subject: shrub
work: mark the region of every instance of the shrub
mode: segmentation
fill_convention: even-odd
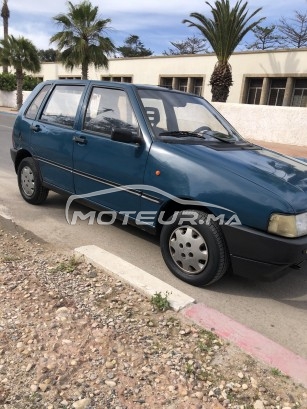
[[[16,76],[13,74],[7,73],[4,73],[0,74],[0,90],[4,91],[8,91],[8,92],[16,90]]]
[[[4,73],[0,74],[0,90],[3,91],[15,91],[17,87],[15,74],[7,73]],[[40,78],[33,77],[30,75],[24,75],[23,90],[28,91],[32,91],[41,80]]]
[[[23,86],[23,90],[27,91],[31,91],[35,88],[37,84],[41,82],[41,79],[39,78],[33,77],[29,75],[25,75],[24,78]]]

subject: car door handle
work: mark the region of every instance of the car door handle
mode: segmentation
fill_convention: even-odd
[[[41,131],[41,127],[38,125],[32,125],[31,124],[30,129],[35,132],[40,132]]]
[[[87,144],[87,139],[83,137],[75,136],[73,138],[74,143],[75,142],[81,144]]]

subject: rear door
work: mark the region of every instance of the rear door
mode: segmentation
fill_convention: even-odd
[[[140,188],[125,189],[126,185],[143,183],[143,177],[149,149],[149,143],[144,140],[141,144],[120,142],[111,140],[111,133],[114,128],[126,129],[137,135],[141,135],[141,128],[133,107],[131,100],[125,89],[99,86],[94,84],[89,93],[88,103],[86,107],[79,137],[75,142],[74,151],[74,172],[75,190],[78,195],[82,195],[95,204],[118,211],[130,212],[131,217],[134,218],[140,206]]]
[[[46,102],[40,112],[37,118],[33,120],[30,127],[31,131],[31,150],[35,159],[39,164],[41,174],[43,181],[49,185],[68,192],[74,193],[73,170],[73,138],[75,134],[75,129],[74,129],[80,102],[85,86],[81,84],[56,84]],[[35,106],[31,104],[28,111],[31,118],[31,110],[36,110]]]

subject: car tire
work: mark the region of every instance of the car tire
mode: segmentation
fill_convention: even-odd
[[[213,283],[219,280],[227,271],[229,267],[229,255],[223,235],[218,224],[210,218],[207,213],[196,210],[185,210],[173,215],[168,219],[168,224],[163,225],[160,237],[160,244],[162,255],[166,264],[172,273],[182,280],[190,284],[200,286],[205,286]]]
[[[17,170],[18,184],[20,192],[22,196],[25,201],[31,204],[37,205],[43,203],[46,199],[48,195],[49,190],[42,185],[40,176],[38,168],[35,162],[32,157],[27,157],[22,160],[19,165]]]

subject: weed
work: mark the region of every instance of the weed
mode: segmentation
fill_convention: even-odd
[[[164,297],[161,293],[162,292],[158,292],[153,295],[151,299],[151,303],[157,310],[161,311],[165,311],[169,309],[170,309],[170,303],[167,298],[169,294],[167,291]]]
[[[194,368],[192,364],[188,363],[187,362],[185,369],[186,374],[190,375],[194,372]]]
[[[9,263],[19,260],[19,258],[17,256],[13,255],[5,255],[0,257],[0,261],[5,263]]]
[[[207,352],[210,348],[210,346],[206,345],[208,344],[203,341],[198,341],[197,344],[198,349],[202,352]]]
[[[271,371],[272,375],[277,376],[281,376],[283,375],[281,371],[280,370],[276,368],[272,368]]]
[[[75,269],[80,263],[73,255],[68,261],[64,261],[58,264],[59,265],[52,270],[56,272],[61,272],[72,273]]]
[[[208,379],[208,374],[205,370],[201,370],[198,374],[197,378],[202,381],[207,381]]]
[[[200,331],[200,336],[201,336],[206,339],[204,339],[200,340],[197,345],[200,350],[204,352],[208,350],[213,346],[214,342],[215,341],[217,340],[217,336],[213,333],[204,329]]]

